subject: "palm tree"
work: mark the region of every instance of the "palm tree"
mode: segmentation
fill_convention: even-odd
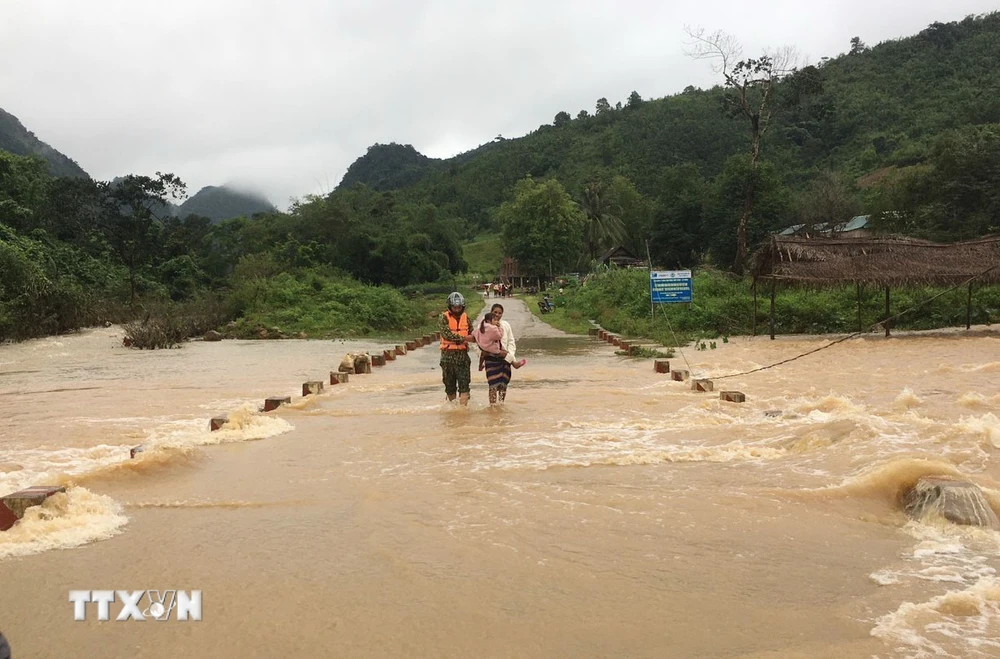
[[[602,182],[596,179],[585,186],[580,204],[588,220],[585,235],[586,245],[592,260],[596,259],[600,250],[610,244],[618,244],[624,239],[625,229],[621,216],[622,208],[608,192]]]

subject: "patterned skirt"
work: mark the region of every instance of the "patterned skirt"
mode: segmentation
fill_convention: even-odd
[[[501,357],[487,356],[485,360],[485,371],[490,389],[506,389],[511,380],[512,374],[512,366]]]

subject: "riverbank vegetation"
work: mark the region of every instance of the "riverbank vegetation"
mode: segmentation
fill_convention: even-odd
[[[633,270],[609,269],[586,280],[584,285],[568,282],[563,293],[555,295],[556,311],[539,317],[565,331],[586,334],[591,318],[610,331],[629,336],[653,339],[668,346],[684,345],[695,340],[752,334],[754,330],[753,293],[747,280],[724,272],[705,270],[695,273],[693,303],[659,304],[651,311],[648,272]],[[880,289],[861,289],[860,322],[858,296],[855,286],[819,289],[777,288],[775,302],[775,330],[777,334],[848,334],[860,330],[877,332],[876,324],[886,317],[884,292]],[[893,291],[891,297],[891,315],[909,311],[893,321],[892,329],[920,330],[965,326],[967,288],[962,286],[948,292],[941,288],[921,287]],[[972,324],[987,324],[1000,317],[1000,287],[991,286],[974,289],[971,319]],[[759,293],[756,327],[757,334],[769,333],[769,291]]]
[[[132,321],[136,342],[155,346],[175,343],[178,334],[191,336],[216,328],[228,335],[258,338],[264,328],[271,336],[355,336],[397,333],[434,326],[429,306],[441,309],[446,293],[461,285],[455,277],[466,270],[455,221],[440,220],[432,206],[398,203],[394,198],[363,187],[299,202],[287,213],[274,213],[217,223],[194,215],[181,219],[160,214],[167,201],[184,193],[184,184],[173,175],[130,176],[111,182],[49,177],[43,160],[0,153],[0,341],[67,332],[86,325]]]

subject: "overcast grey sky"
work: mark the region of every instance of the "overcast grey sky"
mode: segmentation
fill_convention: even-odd
[[[428,156],[447,157],[489,141],[497,135],[516,137],[551,121],[557,111],[593,111],[596,98],[624,101],[633,89],[646,98],[674,94],[690,84],[704,88],[717,82],[708,64],[684,57],[684,25],[726,30],[741,39],[749,56],[768,46],[794,45],[811,61],[845,52],[855,34],[869,44],[916,33],[934,21],[949,21],[996,8],[991,0],[683,0],[508,0],[496,3],[445,0],[0,0],[0,107],[18,116],[38,137],[74,159],[95,178],[104,179],[127,173],[173,172],[188,183],[190,194],[204,186],[236,181],[255,186],[283,209],[291,198],[334,188],[351,162],[375,142],[409,143]]]

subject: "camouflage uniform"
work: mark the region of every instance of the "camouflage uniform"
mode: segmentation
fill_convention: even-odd
[[[442,377],[446,393],[450,397],[460,394],[469,394],[471,379],[471,362],[468,350],[441,350],[440,364],[442,371]],[[440,318],[440,332],[443,338],[454,341],[461,340],[461,336],[456,334],[451,330],[447,316],[448,312],[444,312]],[[469,329],[471,335],[471,325]]]

